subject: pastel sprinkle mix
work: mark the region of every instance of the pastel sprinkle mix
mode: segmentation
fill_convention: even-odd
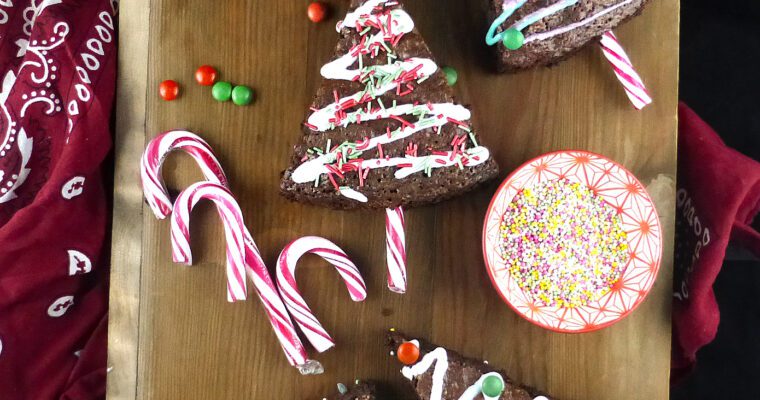
[[[512,276],[520,287],[539,305],[570,308],[579,307],[598,300],[610,291],[612,287],[620,278],[629,258],[627,235],[617,212],[587,186],[564,179],[543,182],[519,191],[507,208],[500,226],[501,242],[500,251]]]

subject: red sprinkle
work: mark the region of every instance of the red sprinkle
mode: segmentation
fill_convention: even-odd
[[[340,189],[340,188],[335,180],[332,175],[333,174],[328,174],[328,178],[335,189],[335,190],[339,191]]]
[[[392,119],[399,121],[404,127],[411,126],[413,125],[411,124],[399,116],[393,115],[388,116]]]

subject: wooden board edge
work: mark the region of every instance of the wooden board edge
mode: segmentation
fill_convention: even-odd
[[[113,215],[108,340],[108,365],[111,369],[107,379],[107,399],[136,399],[138,394],[137,385],[139,323],[139,302],[142,248],[142,224],[143,204],[140,180],[137,168],[145,143],[145,128],[148,58],[150,0],[134,0],[121,3],[119,13],[119,55],[116,94],[116,122],[114,146],[115,151]]]

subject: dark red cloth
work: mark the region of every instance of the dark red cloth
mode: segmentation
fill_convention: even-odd
[[[0,176],[0,399],[91,399],[104,397],[105,382],[108,257],[106,250],[110,214],[102,169],[111,147],[110,117],[114,98],[116,66],[115,0],[0,0]]]
[[[674,280],[672,377],[676,380],[692,369],[696,361],[696,351],[713,340],[717,332],[720,316],[712,286],[722,266],[728,244],[732,240],[760,255],[760,236],[750,225],[760,209],[760,163],[753,160],[726,146],[713,129],[683,103],[679,108],[679,156],[676,229],[675,270]]]

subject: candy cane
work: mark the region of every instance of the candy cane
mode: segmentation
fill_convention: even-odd
[[[630,59],[620,44],[616,36],[611,30],[603,34],[600,43],[603,53],[605,57],[612,67],[618,79],[622,84],[628,97],[636,109],[640,110],[652,102],[652,100],[640,76],[634,69]]]
[[[192,254],[190,249],[189,218],[193,207],[202,199],[214,200],[223,223],[227,240],[227,284],[229,301],[245,300],[247,293],[245,275],[251,279],[268,315],[270,322],[290,364],[298,367],[302,374],[317,374],[323,372],[323,368],[318,362],[308,359],[303,345],[298,337],[293,324],[270,276],[252,236],[244,224],[241,210],[229,190],[220,184],[211,182],[200,182],[187,187],[176,199],[171,219],[173,256],[175,262],[192,264]]]
[[[279,289],[286,306],[304,334],[318,352],[322,352],[334,346],[334,342],[313,314],[298,290],[295,278],[295,270],[297,261],[306,253],[316,254],[335,266],[338,272],[344,280],[353,301],[363,301],[366,297],[366,286],[360,273],[354,264],[340,248],[328,240],[323,238],[310,236],[297,239],[284,248],[278,259],[277,268],[277,281]]]
[[[407,284],[406,269],[405,221],[403,209],[399,207],[394,209],[386,209],[386,241],[387,255],[388,277],[388,288],[392,291],[398,293],[405,293]]]
[[[192,209],[200,200],[205,199],[213,201],[222,220],[227,242],[226,248],[227,262],[226,268],[227,274],[227,281],[228,301],[232,302],[247,299],[247,286],[245,277],[246,271],[245,228],[241,211],[238,204],[228,189],[217,183],[205,181],[193,184],[179,194],[174,204],[171,220],[171,234],[173,261],[192,266],[192,255],[190,247],[190,214]]]
[[[322,365],[314,360],[308,360],[304,347],[296,331],[287,309],[280,296],[256,245],[247,228],[245,232],[246,254],[246,270],[264,306],[275,333],[291,365],[296,366],[303,375],[319,374],[324,371]]]
[[[200,167],[203,174],[208,181],[219,183],[227,187],[227,179],[212,149],[203,139],[191,132],[180,130],[173,130],[162,134],[150,141],[141,160],[141,177],[145,198],[158,219],[164,219],[172,212],[172,204],[161,175],[161,168],[163,162],[170,152],[177,149],[183,150],[194,158]]]

